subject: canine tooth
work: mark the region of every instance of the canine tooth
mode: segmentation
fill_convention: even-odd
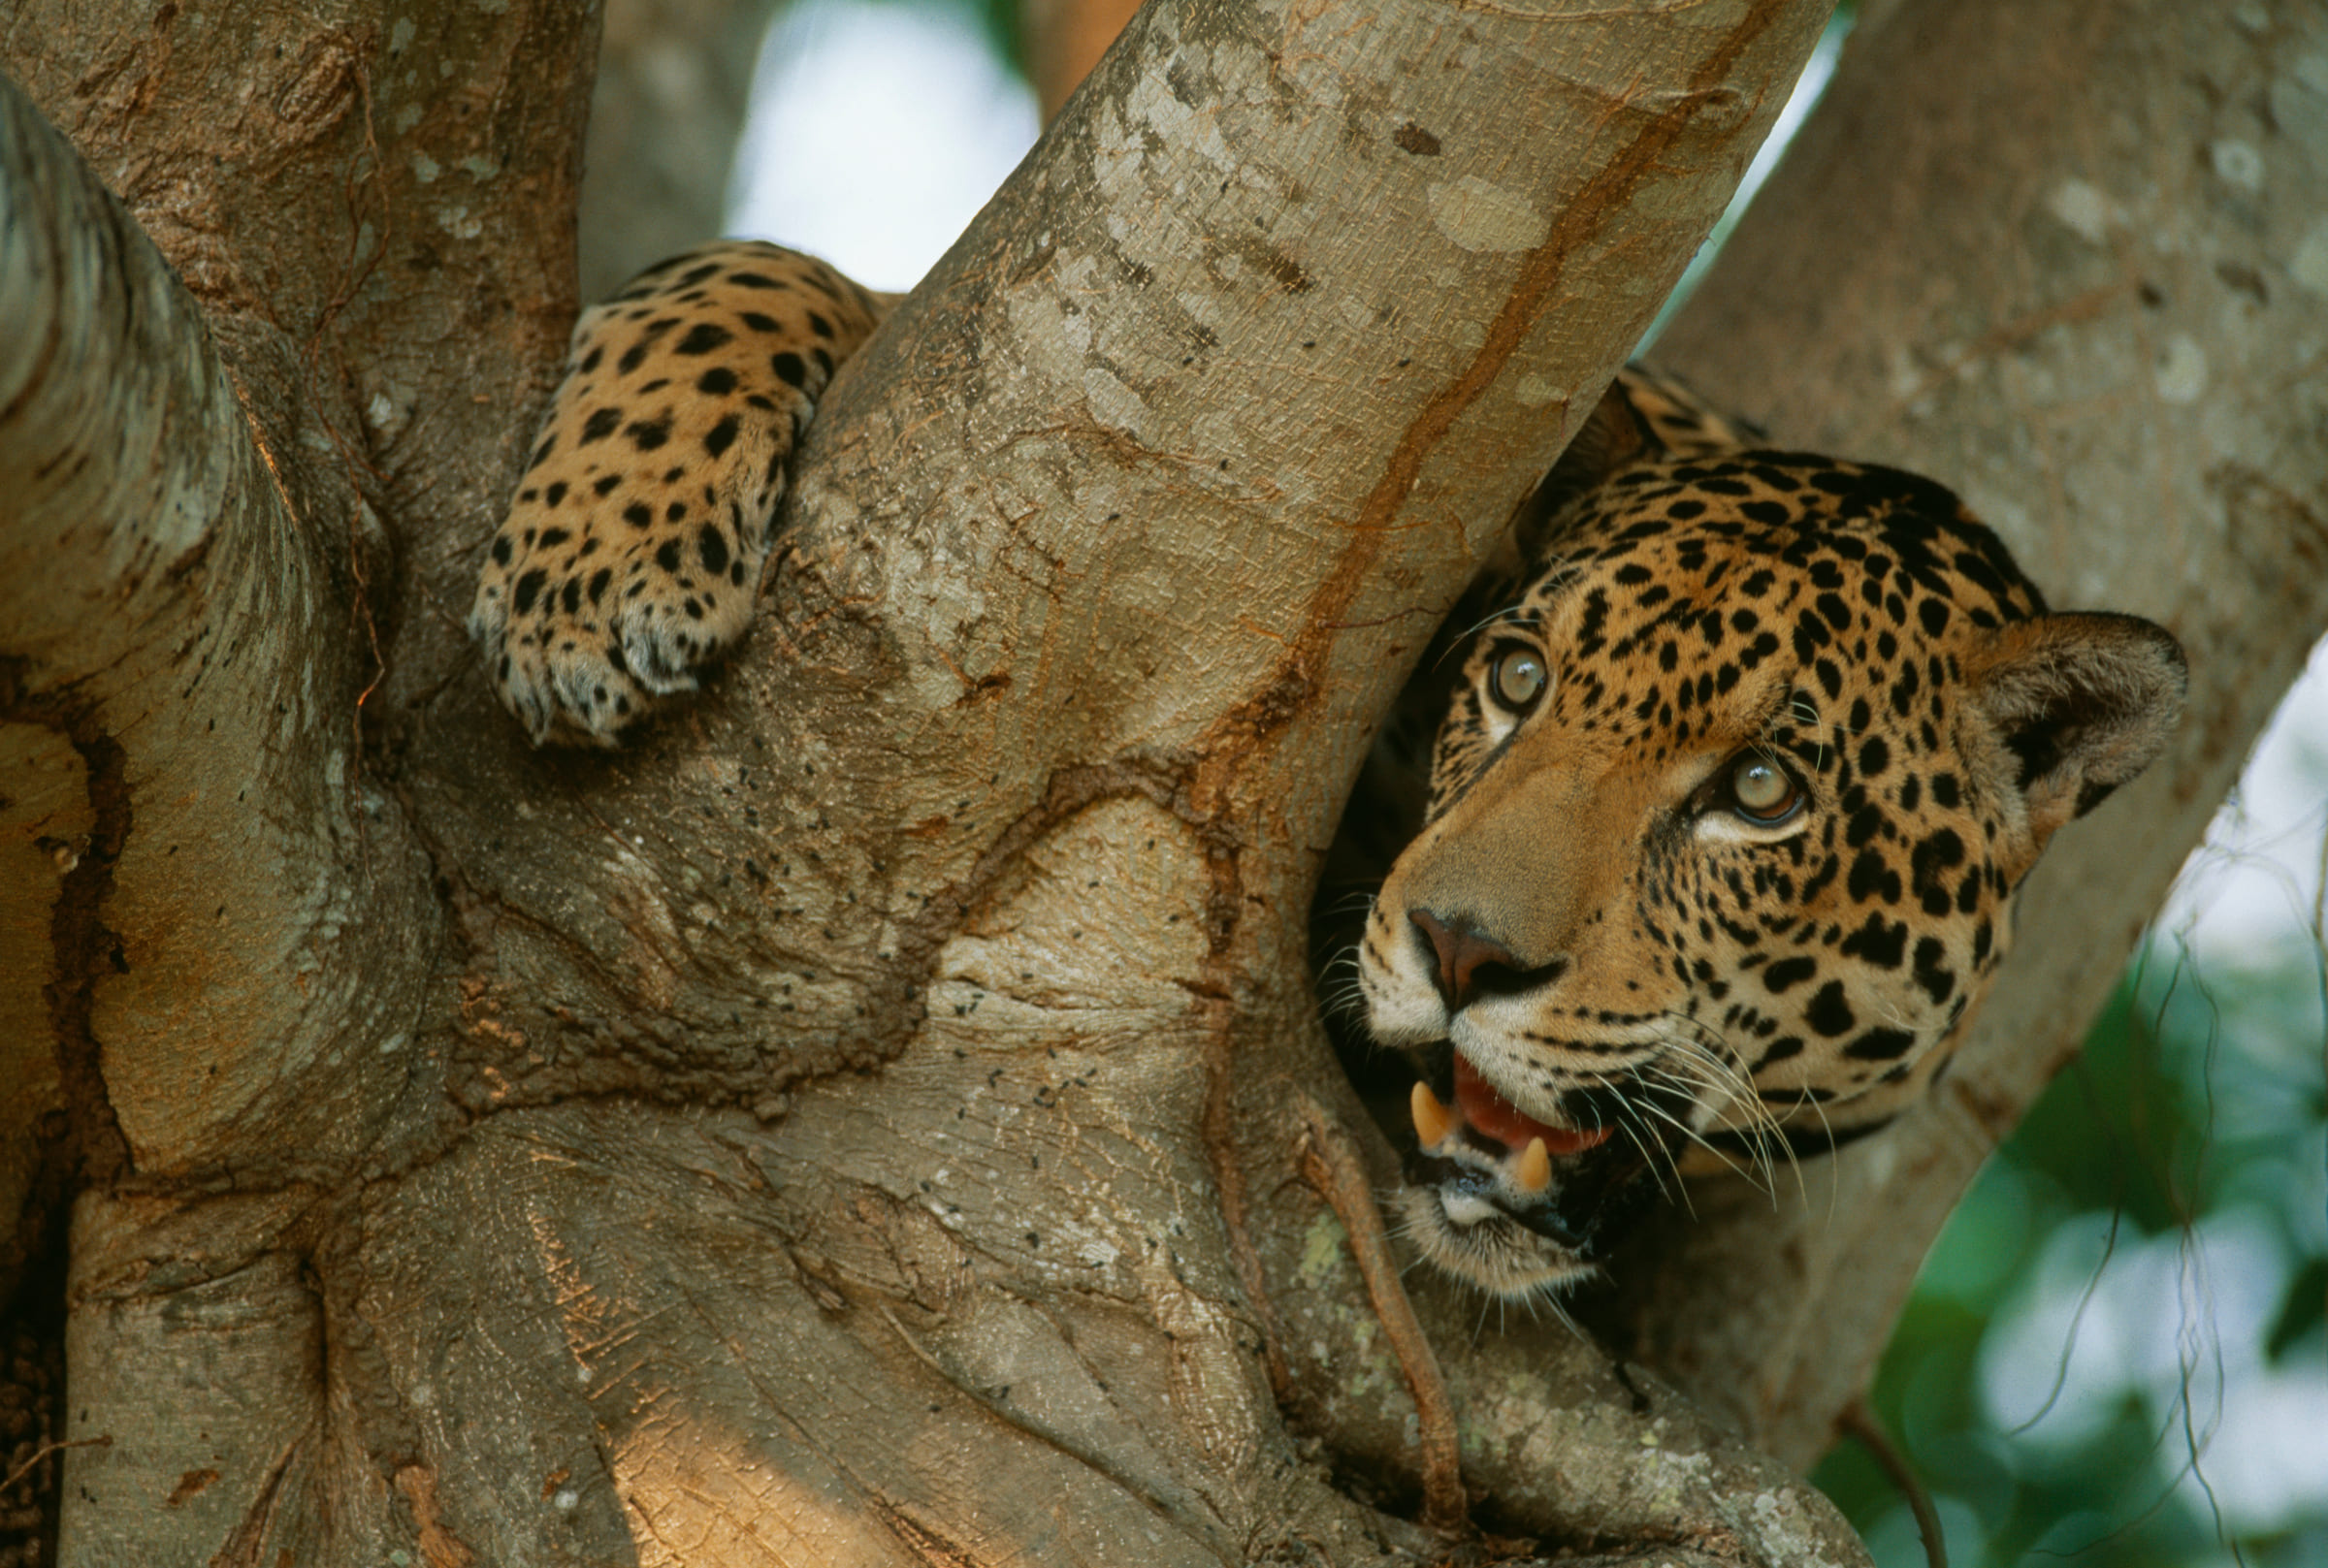
[[[1455,1125],[1455,1117],[1439,1100],[1427,1084],[1418,1079],[1410,1090],[1410,1112],[1422,1148],[1427,1150],[1436,1146],[1451,1133]]]
[[[1549,1156],[1544,1138],[1539,1136],[1533,1138],[1522,1155],[1516,1176],[1517,1185],[1529,1193],[1540,1193],[1548,1187],[1550,1179]]]

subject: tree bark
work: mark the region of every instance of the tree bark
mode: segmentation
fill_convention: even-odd
[[[1310,887],[1368,730],[1465,576],[1647,320],[1773,115],[1824,16],[1819,4],[1687,5],[1624,15],[1151,5],[970,235],[838,381],[812,435],[755,645],[701,704],[617,759],[529,752],[490,699],[457,625],[572,314],[574,168],[593,41],[565,8],[514,5],[283,20],[279,52],[173,7],[12,16],[9,67],[120,203],[15,106],[0,197],[0,481],[82,486],[7,519],[6,776],[33,873],[0,928],[34,972],[55,1070],[5,1139],[32,1193],[75,1188],[69,1301],[72,1429],[64,1560],[786,1561],[1365,1559],[1443,1552],[1412,1514],[1450,1515],[1448,1408],[1483,1519],[1573,1548],[1736,1563],[1860,1560],[1817,1494],[1565,1331],[1472,1338],[1476,1306],[1426,1284],[1408,1320],[1364,1272],[1365,1187],[1390,1165],[1316,1033],[1302,948]],[[1643,1338],[1792,1454],[1812,1421],[1769,1416],[1828,1396],[1787,1332],[1720,1361],[1757,1317],[1675,1244]],[[2230,622],[2254,577],[2207,582]],[[1749,1254],[1767,1216],[1708,1232]]]
[[[1815,5],[1540,19],[1386,10],[1355,32],[1306,13],[1191,5],[1145,16],[1095,90],[838,389],[815,438],[759,644],[701,708],[616,761],[527,753],[484,697],[452,616],[571,309],[572,146],[590,44],[553,10],[323,18],[277,54],[169,10],[63,29],[20,13],[15,69],[186,278],[182,294],[62,148],[24,118],[9,197],[31,244],[108,247],[50,270],[72,285],[150,277],[141,332],[102,353],[30,356],[5,473],[111,471],[143,430],[134,411],[57,434],[43,410],[95,385],[143,399],[162,476],[224,470],[174,513],[139,495],[11,519],[11,717],[69,740],[92,829],[78,941],[48,951],[63,1105],[89,1145],[118,1128],[74,1209],[69,1287],[70,1428],[64,1559],[552,1561],[1153,1555],[1193,1561],[1432,1551],[1430,1536],[1332,1488],[1279,1406],[1327,1438],[1355,1368],[1388,1369],[1329,1210],[1298,1172],[1359,1124],[1310,1021],[1300,933],[1314,868],[1372,713],[1711,219],[1817,30]],[[1562,1460],[1606,1492],[1571,1533],[1604,1543],[1699,1541],[1753,1561],[1854,1551],[1815,1497],[1672,1412],[1646,1471],[1635,1416],[1598,1462],[1573,1444]],[[18,345],[123,315],[69,299],[34,299]],[[1598,1402],[1551,1378],[1538,1419],[1590,1424]],[[197,674],[210,624],[235,679]],[[1404,1455],[1380,1458],[1379,1487],[1416,1485]],[[138,612],[73,624],[76,597]],[[117,543],[170,519],[149,560]]]

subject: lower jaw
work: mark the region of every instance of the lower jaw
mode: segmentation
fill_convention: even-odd
[[[1425,1259],[1439,1271],[1497,1297],[1512,1301],[1536,1299],[1595,1278],[1599,1270],[1577,1252],[1527,1228],[1507,1213],[1491,1213],[1469,1224],[1457,1224],[1439,1188],[1410,1185],[1402,1189],[1395,1200],[1406,1233]]]

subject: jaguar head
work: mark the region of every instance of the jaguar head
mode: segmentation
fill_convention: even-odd
[[[1678,457],[1635,442],[1627,461],[1550,518],[1519,585],[1460,652],[1463,672],[1435,746],[1425,824],[1391,868],[1365,926],[1357,966],[1371,1035],[1416,1064],[1406,1231],[1448,1273],[1510,1298],[1583,1279],[1639,1204],[1683,1176],[1727,1164],[1759,1172],[1882,1127],[1926,1090],[1957,1044],[2009,943],[2012,895],[2052,834],[2135,774],[2161,749],[2181,711],[2182,656],[2167,632],[2130,616],[2052,614],[1992,534],[1940,486],[1894,470],[1753,448]]]

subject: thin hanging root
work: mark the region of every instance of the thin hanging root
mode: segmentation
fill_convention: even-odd
[[[49,1457],[67,1450],[82,1448],[110,1448],[114,1441],[111,1433],[100,1436],[71,1441],[52,1441],[43,1443],[20,1464],[4,1478],[0,1478],[0,1493],[13,1488],[37,1466]]]
[[[1838,1430],[1857,1441],[1877,1462],[1907,1501],[1922,1537],[1928,1568],[1947,1568],[1948,1559],[1943,1530],[1931,1498],[1907,1457],[1897,1449],[1864,1399],[1857,1399],[1847,1406],[1837,1420]]]
[[[1301,1150],[1302,1174],[1340,1218],[1375,1313],[1409,1388],[1417,1410],[1425,1523],[1439,1529],[1461,1529],[1468,1521],[1468,1501],[1462,1478],[1455,1414],[1441,1369],[1402,1285],[1368,1177],[1349,1136],[1330,1112],[1306,1096],[1299,1097],[1307,1128]]]

